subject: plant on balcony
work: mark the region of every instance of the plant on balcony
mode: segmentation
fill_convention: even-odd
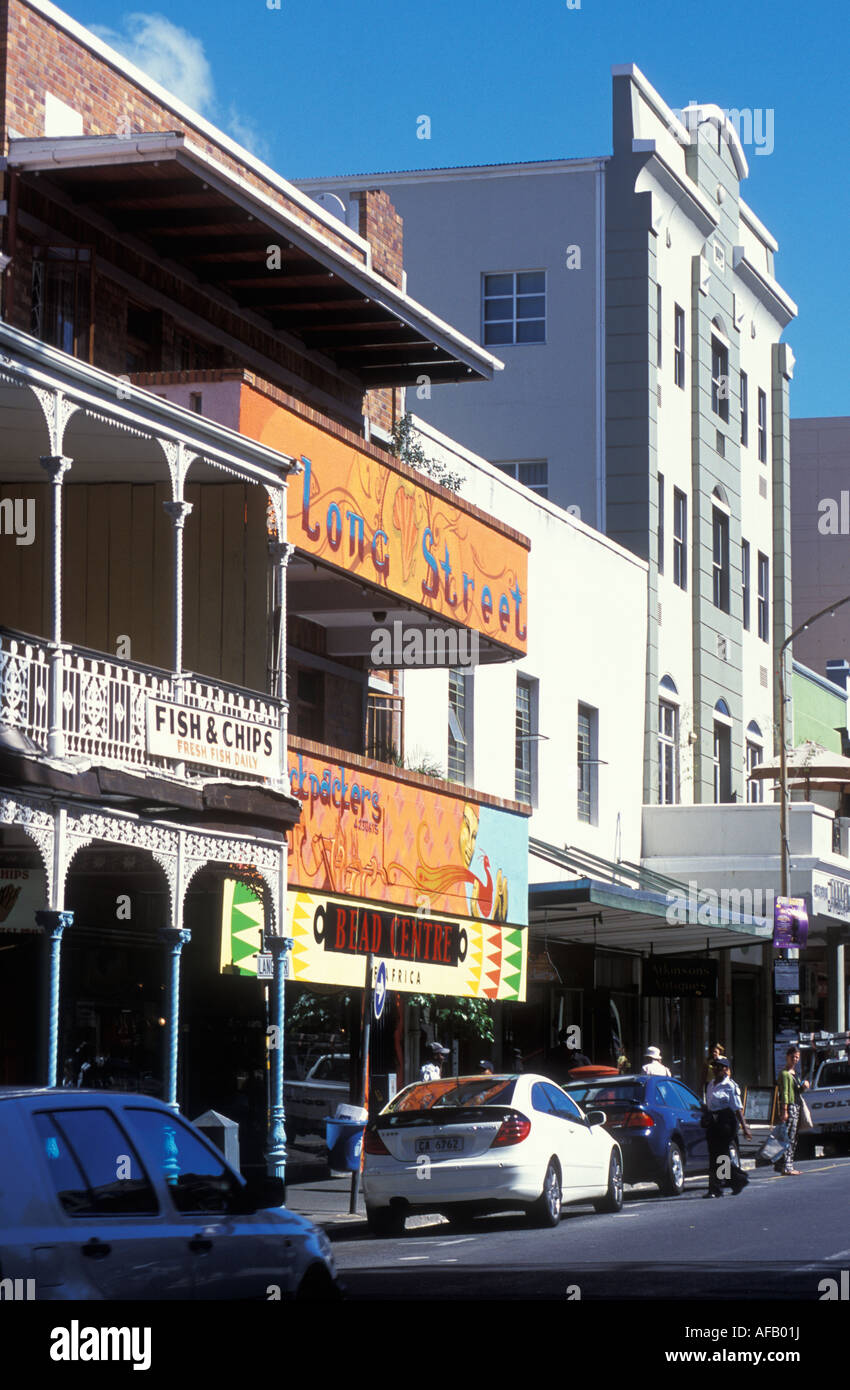
[[[408,412],[393,425],[390,450],[393,455],[418,471],[422,472],[453,492],[460,493],[463,483],[463,476],[450,470],[445,464],[437,460],[429,459],[415,436],[411,413]]]

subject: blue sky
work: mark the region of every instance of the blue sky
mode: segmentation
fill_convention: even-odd
[[[609,154],[611,137],[611,65],[634,61],[674,109],[694,100],[762,113],[759,146],[744,147],[751,170],[742,194],[780,242],[776,274],[801,311],[785,334],[798,358],[791,398],[793,416],[850,414],[847,373],[850,279],[845,271],[844,236],[850,217],[850,181],[847,168],[848,121],[845,68],[850,26],[845,0],[822,0],[814,7],[786,0],[749,0],[742,8],[661,0],[581,0],[577,9],[562,0],[281,0],[279,11],[262,0],[243,0],[238,6],[169,0],[168,8],[119,9],[112,0],[82,0],[61,7],[123,48],[143,67],[289,178],[435,166]],[[417,140],[417,116],[431,117],[431,140]]]

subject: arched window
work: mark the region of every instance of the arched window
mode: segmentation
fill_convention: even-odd
[[[755,804],[762,803],[764,799],[764,783],[761,779],[751,780],[754,769],[763,762],[764,754],[764,744],[762,732],[759,725],[754,721],[750,721],[747,727],[746,750],[746,764],[748,780],[747,785],[747,801]]]
[[[678,804],[680,800],[679,715],[679,695],[673,678],[666,674],[659,683],[658,728],[658,746],[659,804]]]

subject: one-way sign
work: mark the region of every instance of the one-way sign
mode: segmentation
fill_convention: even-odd
[[[376,974],[373,997],[373,1008],[376,1021],[380,1019],[385,1005],[387,994],[387,978],[386,963],[381,961]]]

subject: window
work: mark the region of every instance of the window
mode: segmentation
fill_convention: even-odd
[[[578,785],[577,811],[578,819],[590,824],[598,824],[598,710],[579,703],[578,710],[578,728],[577,751]]]
[[[684,590],[687,589],[687,499],[685,494],[675,487],[673,502],[674,510],[673,577],[674,584]]]
[[[657,534],[657,560],[659,576],[664,574],[664,554],[665,546],[664,513],[665,500],[664,495],[664,476],[659,472],[658,477],[658,511]]]
[[[714,506],[713,511],[713,601],[715,606],[728,613],[729,609],[729,516]]]
[[[34,1117],[35,1126],[59,1202],[68,1216],[121,1216],[131,1214],[154,1215],[158,1210],[157,1199],[147,1174],[134,1148],[114,1116],[105,1108],[70,1108],[38,1113]]]
[[[448,746],[448,779],[461,782],[467,782],[467,756],[468,752],[467,719],[471,711],[469,701],[469,674],[452,668],[449,672]]]
[[[659,699],[658,741],[659,779],[659,805],[678,804],[680,798],[679,787],[679,711],[677,706],[664,699]]]
[[[33,251],[32,277],[31,324],[33,336],[65,353],[87,361],[91,361],[91,332],[93,317],[92,253],[89,249],[72,247],[35,247]]]
[[[763,762],[764,752],[762,731],[756,722],[751,720],[747,728],[746,759],[748,778],[756,768]],[[760,780],[747,781],[747,800],[751,803],[762,803],[764,798],[764,783]]]
[[[545,270],[488,274],[483,276],[483,340],[485,345],[541,343],[545,341]]]
[[[714,802],[718,804],[732,802],[731,771],[731,719],[726,701],[720,700],[715,707],[713,752],[714,792]]]
[[[683,390],[685,386],[685,310],[675,304],[674,317],[674,383]]]
[[[740,444],[747,447],[748,441],[748,378],[746,372],[740,371]]]
[[[532,491],[543,497],[548,497],[548,460],[525,460],[498,462],[494,464],[500,471],[522,483]]]
[[[765,392],[759,388],[758,395],[758,460],[763,463],[767,463],[767,400]]]
[[[769,642],[769,559],[759,551],[758,556],[758,636],[765,642]]]
[[[656,364],[659,369],[662,365],[662,289],[659,283],[656,288]]]
[[[537,715],[538,681],[518,675],[516,691],[515,742],[515,799],[528,804],[533,804],[537,787]]]
[[[164,1177],[176,1209],[182,1213],[228,1213],[233,1209],[240,1186],[235,1176],[214,1153],[205,1146],[177,1117],[156,1110],[132,1107],[128,1111],[134,1130],[152,1166],[156,1166]]]
[[[750,546],[748,541],[742,539],[742,587],[743,609],[743,628],[749,632],[750,624],[751,589],[750,556]]]
[[[716,414],[725,422],[729,420],[729,359],[728,348],[716,337],[712,335],[712,411]]]

